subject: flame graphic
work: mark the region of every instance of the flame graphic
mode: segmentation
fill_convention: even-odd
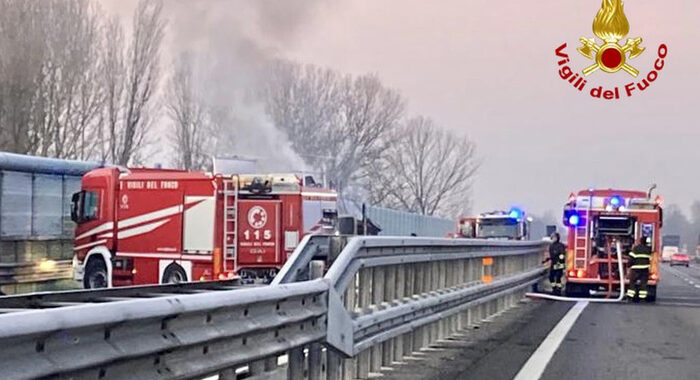
[[[630,27],[627,19],[625,15],[622,0],[603,0],[601,9],[598,12],[593,23],[593,30],[594,34],[607,43],[615,43],[626,36],[629,32]]]

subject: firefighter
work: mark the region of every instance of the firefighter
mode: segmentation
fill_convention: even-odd
[[[543,261],[543,263],[550,262],[549,280],[553,289],[553,294],[557,295],[561,295],[562,285],[561,281],[565,265],[565,245],[560,242],[560,234],[556,232],[551,235],[552,242],[549,247],[549,257]]]
[[[630,271],[629,276],[630,280],[629,284],[629,288],[626,293],[627,298],[636,302],[647,299],[648,294],[647,285],[651,259],[651,249],[647,244],[647,238],[643,236],[639,239],[637,246],[636,244],[629,253],[630,259]]]

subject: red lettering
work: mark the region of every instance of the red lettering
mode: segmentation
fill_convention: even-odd
[[[658,56],[661,58],[665,58],[667,55],[667,47],[665,44],[661,44],[659,47],[658,52]]]
[[[637,82],[637,87],[642,91],[643,91],[649,87],[649,82],[645,79],[638,83]]]
[[[665,62],[663,59],[657,59],[654,66],[655,69],[660,71],[663,69]]]
[[[569,58],[568,54],[562,52],[567,47],[567,43],[565,43],[558,47],[555,52],[557,56],[568,59]]]
[[[628,97],[631,97],[633,91],[635,87],[635,83],[630,83],[625,86],[625,89]]]

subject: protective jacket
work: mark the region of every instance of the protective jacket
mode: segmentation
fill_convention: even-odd
[[[549,247],[550,263],[552,270],[560,270],[565,268],[565,264],[566,256],[565,257],[566,246],[560,242],[552,242]]]
[[[630,268],[636,270],[649,270],[651,261],[651,256],[652,252],[650,247],[645,245],[635,245],[629,255],[631,259]]]

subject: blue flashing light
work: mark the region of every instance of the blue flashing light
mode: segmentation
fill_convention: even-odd
[[[578,225],[580,222],[580,216],[577,214],[571,214],[568,219],[569,225],[574,226],[578,226]]]
[[[521,218],[523,214],[522,210],[521,210],[517,208],[512,208],[509,212],[509,217],[513,219],[519,219]]]
[[[617,207],[621,205],[622,201],[620,197],[618,196],[613,196],[610,200],[610,205],[614,206],[612,207]]]

